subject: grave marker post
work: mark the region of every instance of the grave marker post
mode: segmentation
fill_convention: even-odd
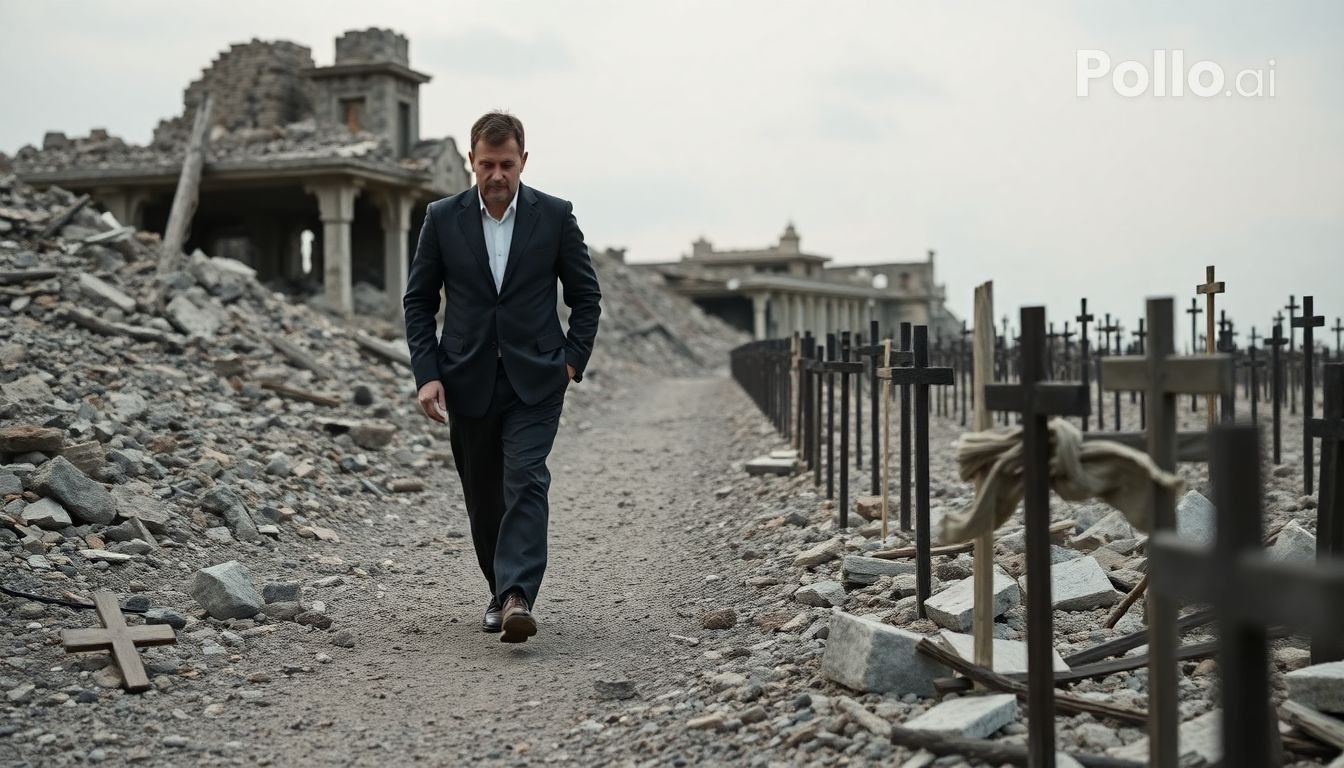
[[[1271,346],[1271,368],[1270,373],[1272,384],[1272,424],[1273,460],[1276,465],[1281,463],[1281,420],[1283,375],[1281,355],[1280,349],[1288,342],[1282,335],[1282,317],[1279,316],[1274,324],[1271,338],[1267,339],[1265,343]]]
[[[1079,340],[1080,348],[1080,363],[1081,383],[1089,393],[1089,403],[1090,405],[1091,376],[1089,350],[1088,324],[1094,320],[1094,316],[1087,311],[1087,298],[1082,298],[1081,303],[1081,312],[1075,318],[1080,324]],[[1087,413],[1082,414],[1083,432],[1090,431],[1090,406]]]
[[[1206,283],[1196,286],[1196,293],[1206,295],[1206,323],[1205,350],[1207,354],[1215,354],[1215,339],[1214,335],[1215,295],[1225,292],[1225,282],[1215,281],[1215,267],[1211,265],[1206,267]],[[1215,405],[1213,399],[1206,399],[1208,428],[1212,428],[1215,421]]]
[[[1303,360],[1302,377],[1303,395],[1304,445],[1303,450],[1304,464],[1304,494],[1311,495],[1314,491],[1313,485],[1314,449],[1312,437],[1305,426],[1314,416],[1314,346],[1315,342],[1313,328],[1325,326],[1325,316],[1314,314],[1314,296],[1304,296],[1301,307],[1304,313],[1293,321],[1293,326],[1303,328]]]

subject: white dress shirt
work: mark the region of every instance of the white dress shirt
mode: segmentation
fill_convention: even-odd
[[[495,219],[489,212],[478,186],[478,198],[481,208],[483,230],[490,267],[497,293],[501,289],[511,244],[516,216],[516,206],[518,198],[518,189],[515,189],[515,195],[500,219]],[[497,349],[497,357],[502,357],[502,351]]]
[[[478,198],[480,202],[484,236],[491,270],[497,291],[501,289],[503,277],[506,267],[513,234],[518,196],[518,189],[501,219],[495,219],[489,212],[478,188]]]

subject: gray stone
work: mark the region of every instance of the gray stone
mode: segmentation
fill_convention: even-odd
[[[972,627],[974,607],[974,577],[969,577],[958,582],[925,600],[925,607],[928,617],[940,626],[958,631],[966,631]],[[1021,601],[1021,590],[1016,580],[1009,576],[1000,566],[996,565],[993,578],[993,615],[997,617]]]
[[[294,621],[304,611],[298,602],[277,602],[273,603],[268,603],[264,608],[264,613],[268,616],[275,619],[285,621]]]
[[[21,478],[17,475],[10,472],[0,472],[0,498],[6,496],[22,494],[23,486]]]
[[[892,560],[854,555],[848,555],[843,559],[842,566],[843,580],[847,583],[867,585],[874,584],[882,576],[914,573],[915,569],[914,563],[908,560]]]
[[[357,424],[351,427],[349,434],[353,442],[360,447],[369,450],[377,450],[385,447],[390,444],[398,430],[396,425],[384,422],[367,422]]]
[[[1178,536],[1204,546],[1213,546],[1216,530],[1216,508],[1209,500],[1196,490],[1192,489],[1183,496],[1177,507],[1176,514],[1176,528]]]
[[[1007,724],[1015,721],[1018,713],[1017,698],[1016,694],[990,694],[965,696],[943,702],[904,724],[907,728],[945,735],[979,739],[988,737]]]
[[[223,324],[224,318],[219,310],[199,306],[184,294],[178,294],[168,304],[166,310],[167,317],[176,328],[188,336],[210,338],[214,336]]]
[[[1001,674],[1025,674],[1027,670],[1027,646],[1025,642],[1013,640],[995,638],[992,642],[993,654],[992,670]],[[959,656],[974,663],[974,637],[970,634],[959,633],[944,629],[937,634],[938,639]],[[1054,672],[1064,672],[1070,669],[1058,652],[1052,649],[1052,661]]]
[[[792,474],[797,470],[798,460],[791,458],[773,458],[766,455],[748,460],[745,464],[745,469],[748,474],[755,476],[768,475],[787,476]]]
[[[594,683],[594,688],[598,698],[609,700],[633,698],[636,694],[634,681],[627,679],[596,679]]]
[[[64,430],[52,427],[44,427],[28,424],[22,424],[0,428],[0,454],[24,454],[35,451],[50,454],[60,453],[64,446]]]
[[[82,549],[78,551],[80,555],[89,560],[94,562],[121,563],[128,562],[134,559],[134,555],[127,553],[110,551],[101,549]]]
[[[1084,610],[1113,605],[1121,596],[1112,585],[1101,565],[1093,557],[1083,557],[1056,564],[1051,568],[1051,587],[1053,607],[1058,610]]]
[[[798,589],[793,596],[797,602],[814,607],[836,607],[841,606],[847,601],[848,597],[842,585],[838,582],[829,580],[806,585]]]
[[[1222,715],[1220,709],[1212,709],[1204,714],[1182,723],[1178,730],[1179,755],[1178,760],[1181,765],[1198,765],[1202,764],[1215,765],[1221,761],[1221,725]],[[1108,750],[1112,756],[1142,762],[1148,759],[1148,739],[1145,735],[1124,746]]]
[[[1104,517],[1082,533],[1072,538],[1069,543],[1074,548],[1084,552],[1088,552],[1111,541],[1120,539],[1131,538],[1135,536],[1134,530],[1120,510],[1115,510]]]
[[[1311,562],[1315,560],[1316,554],[1316,537],[1305,529],[1295,521],[1289,521],[1280,531],[1274,543],[1267,549],[1266,554],[1271,560],[1278,561]]]
[[[832,681],[861,692],[934,695],[933,679],[951,674],[948,669],[915,652],[915,646],[924,636],[883,623],[872,617],[861,617],[835,610],[832,615],[821,666],[822,673]]]
[[[88,272],[80,272],[77,278],[77,285],[81,292],[98,303],[114,307],[127,314],[134,313],[136,306],[136,301],[116,287]]]
[[[241,495],[234,487],[227,485],[217,485],[201,496],[200,503],[202,509],[223,517],[229,528],[239,540],[251,542],[261,541],[261,537]]]
[[[25,507],[22,513],[22,519],[25,524],[33,525],[46,530],[59,530],[71,525],[72,521],[70,516],[60,503],[53,499],[44,498]]]
[[[300,586],[297,582],[268,582],[263,585],[261,593],[266,604],[282,602],[299,602]]]
[[[123,518],[134,518],[143,523],[146,529],[156,534],[165,534],[172,515],[160,500],[127,486],[117,486],[112,489],[112,494],[117,503],[119,516]]]
[[[54,394],[49,387],[38,374],[32,373],[21,377],[11,382],[0,384],[0,394],[4,399],[17,402],[26,401],[38,401],[49,402],[54,398]]]
[[[1288,687],[1288,698],[1321,711],[1333,713],[1344,714],[1344,661],[1332,661],[1305,667],[1288,673],[1284,676]]]
[[[263,598],[256,590],[246,569],[236,561],[229,561],[197,571],[190,588],[191,596],[206,609],[207,613],[216,619],[247,618],[261,612],[265,604]]]
[[[138,539],[147,543],[152,546],[157,546],[157,541],[142,521],[136,518],[132,517],[126,519],[118,525],[110,527],[104,532],[105,538],[110,541],[124,542]]]
[[[55,498],[74,518],[83,523],[104,524],[110,523],[116,515],[117,505],[112,495],[100,484],[90,478],[62,456],[57,456],[40,466],[30,478],[30,487],[38,494]]]
[[[206,528],[204,535],[208,540],[225,544],[231,543],[235,540],[232,534],[226,526],[212,526]]]
[[[147,624],[165,624],[170,626],[176,630],[182,630],[186,625],[186,619],[175,611],[165,608],[151,608],[144,613],[144,618]]]
[[[835,538],[820,543],[794,556],[793,564],[797,567],[811,568],[834,559],[838,556],[843,547],[842,540]]]

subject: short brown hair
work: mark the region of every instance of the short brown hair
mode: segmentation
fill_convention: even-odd
[[[498,146],[507,142],[509,138],[515,139],[518,145],[520,153],[524,152],[524,129],[520,120],[507,112],[496,111],[485,114],[475,122],[471,129],[470,138],[472,152],[481,140],[492,146]]]

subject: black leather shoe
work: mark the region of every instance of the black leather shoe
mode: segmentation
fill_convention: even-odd
[[[518,593],[510,593],[506,599],[503,608],[502,630],[501,641],[508,643],[521,643],[537,633],[537,625],[525,600]]]
[[[502,624],[502,609],[497,598],[492,598],[486,608],[482,623],[482,631],[490,633],[500,632]]]

